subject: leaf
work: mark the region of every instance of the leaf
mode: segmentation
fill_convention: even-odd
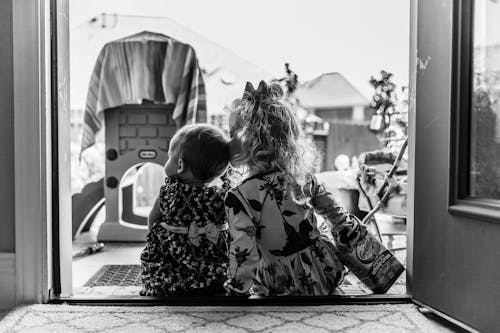
[[[255,237],[256,235],[256,228],[253,226],[249,226],[245,227],[237,227],[235,228],[236,230],[245,232],[249,237]]]
[[[309,234],[313,231],[313,228],[310,222],[306,219],[302,221],[301,221],[299,225],[299,233],[305,238],[309,238]]]
[[[245,262],[250,254],[250,253],[249,249],[244,249],[242,250],[238,247],[236,247],[233,253],[231,253],[234,257],[238,265],[238,267],[242,265],[241,264]]]
[[[284,211],[283,211],[282,215],[285,216],[291,216],[296,215],[296,213],[292,211],[286,210]]]
[[[311,260],[306,254],[307,253],[302,252],[301,254],[301,258],[303,261],[305,263],[310,266],[312,265],[312,261]]]
[[[257,211],[262,211],[262,205],[259,201],[251,199],[249,199],[249,203],[252,208]]]
[[[225,203],[226,207],[231,208],[233,209],[233,213],[236,215],[237,214],[241,211],[247,213],[244,207],[238,198],[233,193],[229,192],[226,197],[225,199]]]

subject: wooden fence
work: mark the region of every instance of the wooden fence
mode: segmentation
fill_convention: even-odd
[[[334,163],[336,157],[340,154],[344,154],[351,158],[358,155],[363,152],[381,149],[384,147],[377,138],[375,134],[369,131],[368,127],[368,123],[363,123],[339,120],[340,121],[329,121],[329,130],[327,135],[315,135],[315,140],[319,149],[323,152],[324,156],[323,163],[321,163],[321,171],[326,171],[335,170]]]

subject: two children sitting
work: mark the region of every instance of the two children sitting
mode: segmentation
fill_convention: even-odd
[[[171,141],[168,160],[165,167],[167,177],[150,215],[150,228],[146,246],[141,255],[143,288],[141,295],[158,296],[181,295],[210,295],[226,293],[237,295],[332,295],[344,279],[345,269],[339,258],[338,248],[351,249],[367,236],[366,228],[344,210],[316,179],[313,174],[317,153],[315,146],[304,134],[293,112],[279,100],[284,94],[278,85],[268,86],[263,81],[256,90],[248,83],[242,98],[235,101],[230,110],[229,119],[231,140],[226,139],[218,128],[205,124],[188,125],[179,130]],[[210,186],[211,182],[225,172],[229,163],[245,174],[246,178],[231,189],[226,178],[223,186]],[[330,224],[335,243],[319,232],[315,213],[324,217]]]

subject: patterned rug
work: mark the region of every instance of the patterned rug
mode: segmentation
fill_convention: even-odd
[[[141,275],[141,265],[103,265],[84,285],[84,287],[109,286],[142,286]]]
[[[344,332],[348,333],[359,332],[384,333],[429,332],[444,332],[427,320],[413,304],[383,305],[322,306],[256,307],[170,307],[163,306],[149,307],[82,306],[60,305],[36,305],[17,307],[0,322],[0,332],[137,332],[215,332],[219,333],[228,332],[236,333],[259,332],[284,332],[288,333],[299,332]]]

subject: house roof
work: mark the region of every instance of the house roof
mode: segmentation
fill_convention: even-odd
[[[316,78],[303,84],[296,90],[295,94],[302,106],[306,108],[333,108],[353,106],[359,105],[364,106],[369,105],[369,100],[364,96],[341,74],[337,72],[323,74]]]

